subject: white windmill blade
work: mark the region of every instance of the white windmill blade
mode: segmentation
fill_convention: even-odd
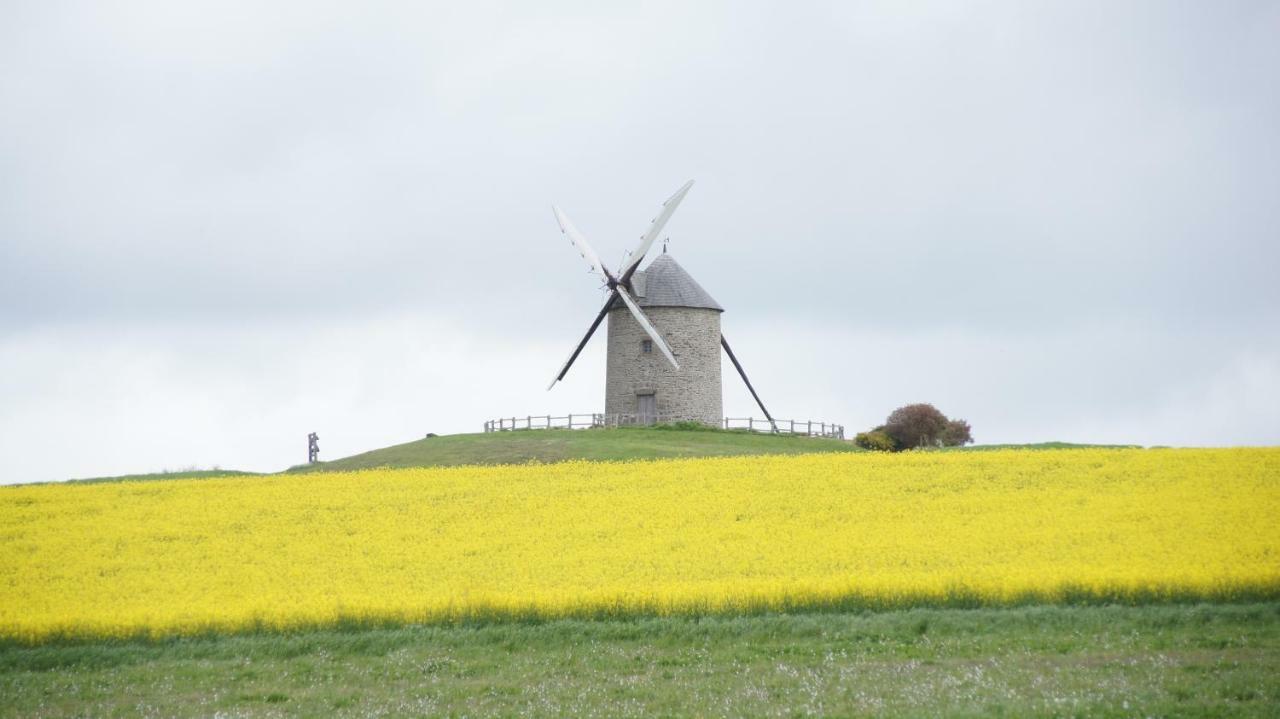
[[[649,229],[641,239],[641,243],[625,266],[619,269],[619,277],[626,276],[643,258],[695,181],[691,180],[686,183],[663,204],[663,208],[657,217],[653,220]]]
[[[663,353],[675,369],[679,370],[679,365],[670,349],[660,335],[620,283],[615,289],[616,293],[621,297],[636,320]]]
[[[592,271],[607,283],[614,280],[584,236],[578,230],[564,213],[557,207],[553,205],[553,212],[562,231],[570,240],[573,245],[590,265]]]

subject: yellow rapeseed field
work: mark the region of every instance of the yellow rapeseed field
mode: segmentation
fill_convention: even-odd
[[[1280,596],[1280,448],[1201,450],[1078,450],[845,454],[367,471],[344,473],[0,488],[0,638],[33,643],[59,636],[161,635],[366,622],[409,622],[529,616],[585,616],[852,606],[1083,600],[1221,599]]]

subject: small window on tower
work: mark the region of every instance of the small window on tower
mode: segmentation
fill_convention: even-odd
[[[652,340],[647,339],[641,341],[641,347],[642,353],[648,354],[652,352],[653,345],[652,344]]]

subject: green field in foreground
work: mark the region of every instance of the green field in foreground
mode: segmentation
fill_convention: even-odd
[[[1130,607],[1037,607],[997,610],[915,610],[896,612],[522,623],[202,638],[149,643],[123,642],[0,648],[0,716],[425,716],[444,715],[634,716],[667,715],[1088,716],[1274,716],[1280,713],[1280,603]]]

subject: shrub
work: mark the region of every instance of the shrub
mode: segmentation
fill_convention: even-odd
[[[857,446],[880,451],[897,451],[920,448],[946,446],[960,446],[973,442],[971,428],[968,422],[962,419],[951,420],[930,404],[920,403],[897,408],[889,417],[884,425],[856,435],[854,441]]]
[[[856,446],[873,451],[894,451],[896,448],[893,439],[880,428],[871,431],[858,433],[855,437],[854,442]]]
[[[954,419],[948,421],[942,433],[941,441],[944,446],[961,446],[974,442],[971,433],[971,428],[968,422],[962,419]]]
[[[909,449],[919,447],[935,446],[939,444],[943,433],[948,425],[947,417],[930,404],[913,404],[899,408],[889,415],[885,425],[885,433],[889,435],[898,449]]]

